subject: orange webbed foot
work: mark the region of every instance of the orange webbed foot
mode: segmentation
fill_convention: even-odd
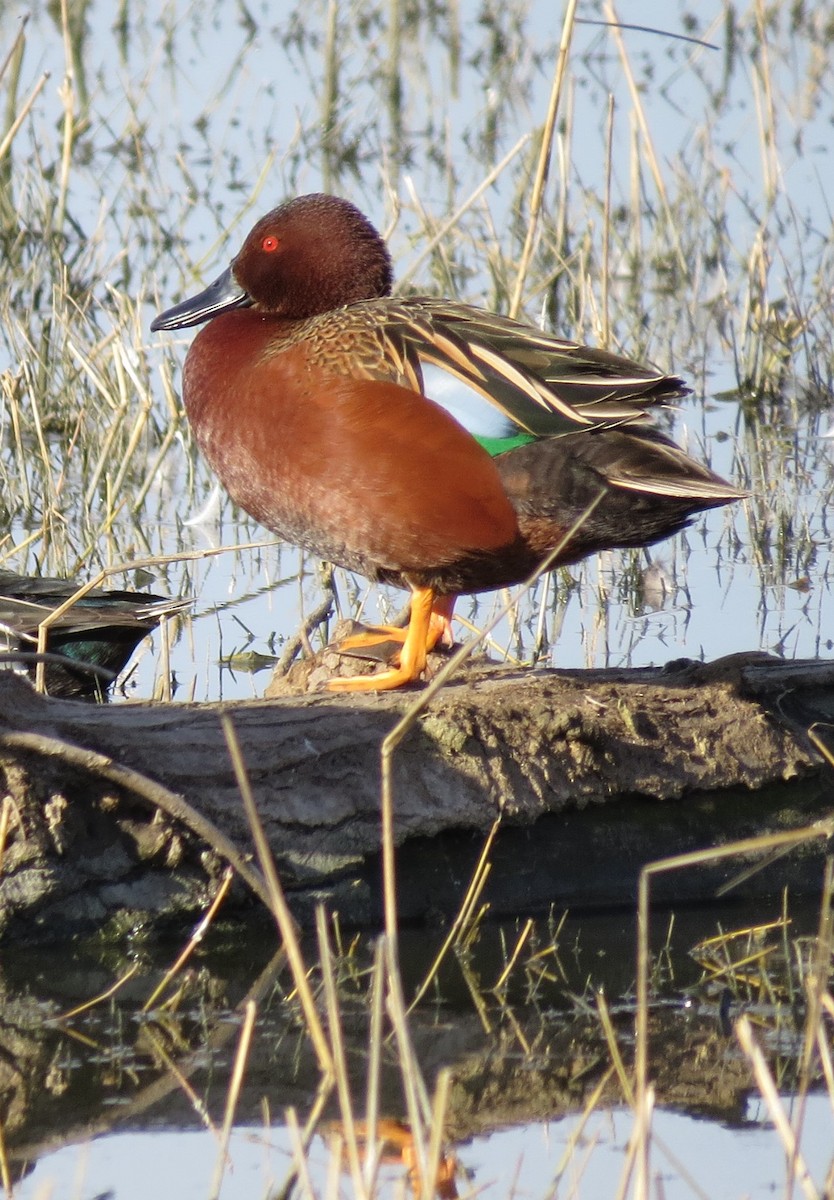
[[[327,690],[334,692],[358,692],[392,690],[406,686],[411,683],[418,681],[421,671],[415,675],[410,671],[399,668],[392,668],[385,671],[373,674],[332,679],[327,684]]]
[[[351,635],[339,644],[339,651],[364,648],[390,641],[401,642],[397,664],[378,674],[346,677],[329,681],[328,689],[332,691],[351,692],[392,690],[418,681],[426,667],[428,652],[446,632],[451,611],[449,598],[437,601],[432,590],[428,588],[418,588],[413,591],[409,624],[406,630],[389,627],[378,627],[356,635]]]
[[[407,628],[381,625],[359,628],[354,632],[336,642],[333,648],[339,653],[370,660],[389,663],[397,661],[408,632]]]

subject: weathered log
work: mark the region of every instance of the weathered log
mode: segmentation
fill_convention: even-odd
[[[828,768],[805,733],[810,723],[834,716],[834,662],[784,663],[764,655],[735,656],[712,664],[676,663],[665,669],[590,671],[526,671],[471,664],[421,710],[395,755],[393,769],[397,843],[406,845],[401,864],[403,913],[411,917],[455,899],[464,865],[497,816],[523,830],[502,834],[508,864],[498,902],[504,906],[621,902],[632,897],[639,863],[670,853],[810,821],[825,813]],[[373,921],[376,916],[381,742],[419,697],[419,692],[344,697],[324,694],[228,704],[127,704],[101,708],[41,697],[10,674],[0,679],[0,763],[7,796],[3,875],[0,881],[0,930],[60,934],[69,926],[190,916],[205,902],[225,859],[258,891],[258,874],[246,866],[252,842],[220,724],[220,713],[231,715],[264,826],[283,880],[300,906],[326,894],[349,921]],[[726,866],[682,887],[677,879],[672,894],[700,897],[731,872]],[[816,883],[818,868],[810,864],[792,879]],[[801,780],[807,784],[801,791],[774,786]],[[447,834],[446,850],[424,840]]]

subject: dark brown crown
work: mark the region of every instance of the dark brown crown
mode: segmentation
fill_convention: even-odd
[[[311,194],[293,199],[265,215],[252,229],[232,265],[234,277],[246,291],[257,308],[295,319],[306,318],[353,303],[390,294],[393,271],[387,247],[376,229],[358,209],[346,200],[326,194]]]

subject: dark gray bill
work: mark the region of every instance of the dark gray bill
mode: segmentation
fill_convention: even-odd
[[[177,304],[156,317],[151,324],[151,331],[170,330],[188,327],[200,324],[223,312],[236,308],[250,306],[252,301],[248,294],[236,281],[230,266],[212,283],[200,293]]]

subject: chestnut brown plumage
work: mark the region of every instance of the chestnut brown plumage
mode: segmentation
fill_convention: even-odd
[[[651,410],[687,392],[682,379],[451,300],[390,297],[392,274],[388,249],[374,228],[350,202],[331,196],[313,195],[293,199],[258,220],[228,270],[203,292],[158,316],[153,330],[204,324],[187,353],[183,383],[184,404],[200,447],[234,499],[268,529],[332,562],[412,591],[412,615],[407,631],[381,631],[404,642],[398,663],[378,675],[333,681],[331,687],[346,690],[390,688],[418,679],[432,645],[447,629],[455,595],[511,585],[530,575],[600,492],[603,498],[560,553],[558,562],[573,562],[599,549],[650,544],[682,528],[694,513],[744,496],[651,426]],[[431,368],[439,369],[468,389],[452,415],[424,383]]]

